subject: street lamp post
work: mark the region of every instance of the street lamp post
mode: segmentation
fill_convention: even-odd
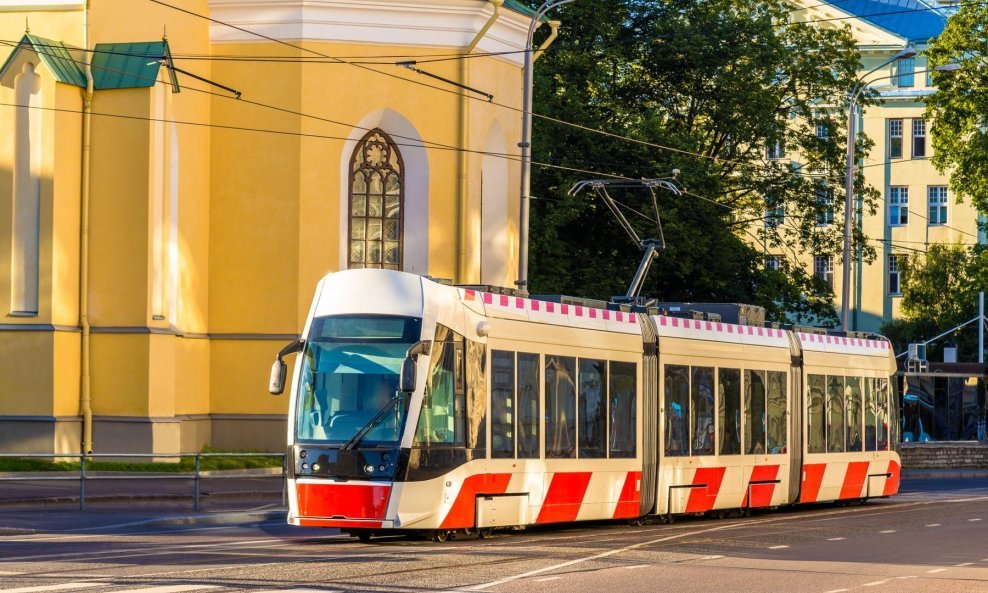
[[[524,56],[524,78],[522,124],[522,138],[519,144],[521,151],[521,187],[520,204],[518,277],[516,284],[520,292],[528,293],[529,223],[531,172],[531,145],[532,123],[533,70],[534,52],[533,39],[535,31],[544,16],[550,10],[574,0],[546,0],[536,11],[529,26]]]
[[[849,312],[851,265],[852,218],[854,187],[854,173],[856,129],[856,121],[855,112],[859,95],[867,86],[865,79],[873,73],[899,59],[910,58],[916,55],[916,51],[911,48],[905,48],[897,53],[890,59],[861,76],[848,94],[847,149],[846,157],[845,186],[844,232],[842,278],[841,321],[842,330],[846,332],[849,328]]]

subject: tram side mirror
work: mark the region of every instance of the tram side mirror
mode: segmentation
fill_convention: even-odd
[[[273,395],[278,395],[283,394],[287,372],[287,365],[283,360],[279,359],[273,363],[271,370],[269,386],[269,392]]]
[[[411,358],[405,358],[402,364],[399,385],[400,392],[411,393],[415,390],[416,382],[416,372],[417,364],[415,359]]]
[[[287,355],[300,352],[304,349],[305,342],[303,339],[298,339],[285,346],[278,354],[276,360],[272,366],[269,381],[269,392],[273,395],[281,395],[284,391],[287,372],[287,366],[283,359]]]

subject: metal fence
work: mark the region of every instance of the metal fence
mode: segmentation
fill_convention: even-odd
[[[103,453],[95,454],[67,453],[43,454],[0,453],[0,458],[39,459],[77,459],[79,464],[78,473],[71,471],[46,471],[44,476],[25,476],[9,475],[16,472],[6,472],[8,476],[0,474],[0,483],[4,482],[79,481],[79,510],[85,510],[86,494],[86,482],[94,480],[192,480],[194,506],[196,511],[200,510],[201,481],[204,477],[210,479],[276,478],[282,481],[282,504],[287,504],[287,477],[285,453],[204,453]],[[120,458],[143,459],[157,459],[194,458],[193,472],[152,473],[140,475],[144,472],[128,472],[124,475],[94,475],[86,473],[86,462],[102,459],[122,459]],[[281,458],[281,470],[279,474],[255,475],[212,473],[207,476],[202,476],[201,461],[205,458],[225,458],[249,458],[254,457]],[[230,471],[228,470],[207,470],[212,471]]]

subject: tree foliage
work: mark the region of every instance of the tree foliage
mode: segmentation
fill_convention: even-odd
[[[902,318],[886,323],[881,332],[890,338],[898,351],[904,350],[908,344],[922,342],[973,319],[978,313],[978,292],[988,288],[988,246],[963,246],[959,244],[931,244],[925,253],[908,259],[902,267],[902,297],[901,306]],[[977,360],[977,324],[971,324],[950,337],[958,344],[960,360]],[[928,359],[938,359],[942,342],[928,348]]]
[[[926,116],[932,123],[933,164],[941,173],[950,173],[950,188],[958,198],[970,200],[980,213],[988,214],[988,59],[988,6],[984,3],[968,2],[961,4],[957,13],[950,18],[943,32],[933,42],[927,52],[931,66],[957,64],[961,68],[952,72],[932,72],[933,83],[937,90],[927,101]]]
[[[797,260],[805,254],[838,254],[842,248],[842,225],[819,226],[818,221],[832,207],[835,221],[842,221],[846,94],[855,82],[860,58],[849,30],[786,22],[790,6],[778,0],[577,0],[554,13],[565,24],[556,43],[537,61],[534,109],[537,113],[642,141],[637,144],[536,117],[534,130],[533,185],[532,243],[531,290],[607,297],[624,293],[641,256],[604,207],[587,193],[571,198],[565,194],[575,181],[608,175],[636,178],[666,177],[676,168],[687,195],[658,194],[666,246],[641,292],[666,300],[748,302],[765,305],[776,319],[789,315],[835,322],[832,291]],[[655,222],[646,217],[652,206],[647,192],[628,190],[614,196],[628,207],[627,214],[643,238],[657,234]],[[864,209],[873,211],[877,194],[857,179]],[[768,252],[785,254],[779,270],[766,269],[763,256]],[[765,148],[779,142],[785,147],[786,159],[768,160]],[[765,222],[767,208],[784,210],[784,219]],[[868,260],[874,254],[859,235],[856,240]],[[579,173],[550,166],[587,170]]]

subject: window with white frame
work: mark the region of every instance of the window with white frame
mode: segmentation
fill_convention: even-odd
[[[893,159],[897,159],[902,158],[903,119],[887,119],[888,137],[888,158]]]
[[[947,223],[948,203],[948,190],[947,186],[928,186],[928,225],[943,225]]]
[[[914,86],[915,82],[915,58],[902,58],[893,63],[893,69],[895,73],[893,80],[894,85],[901,88],[910,88]]]
[[[816,137],[821,140],[829,138],[829,131],[826,125],[822,123],[816,123]]]
[[[888,200],[889,222],[889,226],[902,226],[908,224],[908,187],[902,186],[893,186],[889,188]]]
[[[834,193],[832,189],[828,188],[819,188],[815,190],[815,200],[817,212],[816,217],[817,226],[826,226],[834,223]]]
[[[767,160],[781,160],[785,158],[785,150],[782,138],[777,139],[769,142],[766,153]]]
[[[887,267],[888,271],[888,294],[894,296],[898,296],[902,294],[902,269],[906,256],[891,253],[888,257],[888,263]]]
[[[912,119],[912,158],[925,158],[926,154],[926,129],[925,120],[921,119]]]
[[[770,200],[766,202],[766,212],[764,220],[766,228],[774,228],[783,224],[785,220],[785,210],[783,204],[776,204]]]
[[[833,285],[834,259],[834,255],[814,255],[814,275],[822,280],[832,287]]]
[[[770,255],[765,257],[765,265],[768,270],[777,271],[781,268],[781,260],[780,256],[776,255]]]

